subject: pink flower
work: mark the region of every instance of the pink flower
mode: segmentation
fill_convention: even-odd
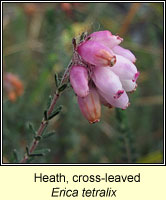
[[[126,58],[132,62],[135,63],[136,62],[136,58],[133,53],[129,50],[121,47],[118,45],[112,48],[112,49],[114,53],[122,56]]]
[[[98,31],[100,32],[95,32],[86,37],[77,47],[75,52],[77,56],[74,56],[78,59],[74,59],[74,63],[80,63],[84,66],[78,66],[74,65],[71,69],[70,74],[70,81],[73,88],[75,92],[78,96],[78,102],[82,113],[88,121],[93,122],[99,121],[100,115],[100,103],[110,108],[115,107],[125,109],[130,105],[128,96],[126,92],[132,92],[136,90],[137,85],[136,81],[140,73],[137,69],[135,65],[136,59],[135,55],[129,50],[119,46],[123,39],[118,36],[114,35],[109,31]]]
[[[112,71],[119,76],[119,78],[123,80],[123,79],[126,80],[131,80],[135,82],[137,79],[139,75],[139,72],[138,72],[136,67],[131,61],[124,57],[119,55],[116,55],[116,61],[115,65],[111,68],[111,72]]]
[[[111,49],[110,49],[102,44],[95,41],[94,41],[88,40],[90,41],[86,41],[80,45],[79,46],[77,49],[77,50],[79,54],[83,59],[84,60],[89,63],[93,65],[100,66],[112,66],[116,61],[115,56]]]
[[[120,108],[124,110],[125,109],[130,105],[128,96],[126,92],[124,91],[122,95],[120,95],[120,97],[116,99],[115,98],[111,98],[113,97],[108,93],[107,94],[102,92],[103,91],[98,91],[101,96],[104,97],[105,100],[107,101],[108,105],[112,105],[110,106]]]
[[[131,80],[121,80],[122,85],[124,89],[126,92],[130,92],[135,91],[137,86],[136,82],[134,82]]]
[[[89,93],[86,97],[82,98],[78,96],[78,103],[81,111],[84,116],[90,123],[94,123],[99,121],[100,120],[101,110],[101,106],[99,96],[97,92],[94,88],[91,88]]]
[[[123,40],[123,38],[121,38],[117,35],[111,35],[113,34],[109,31],[105,30],[106,31],[101,31],[95,32],[89,35],[88,38],[89,40],[101,43],[102,44],[105,46],[110,47],[108,48],[113,48],[115,46],[119,45]]]
[[[103,67],[95,67],[93,71],[92,78],[97,88],[105,94],[109,94],[111,98],[118,99],[124,92],[122,85],[119,78],[115,73],[111,71],[109,67],[101,68]]]
[[[88,79],[88,73],[86,68],[82,66],[76,65],[72,66],[72,67],[70,71],[70,82],[75,92],[78,96],[83,97],[87,96],[89,92]]]

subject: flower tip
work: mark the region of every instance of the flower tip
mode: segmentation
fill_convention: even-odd
[[[131,91],[130,92],[130,93],[134,93],[135,92],[138,85],[136,84],[134,89]]]
[[[99,122],[100,122],[100,119],[96,119],[94,120],[90,120],[89,123],[92,124]]]
[[[134,79],[131,81],[135,82],[136,82],[136,81],[138,78],[140,74],[139,70],[136,74],[135,72]]]
[[[127,107],[131,106],[130,105],[130,102],[128,102]]]
[[[122,42],[123,42],[123,38],[122,38],[118,35],[117,34],[117,39],[121,41]]]
[[[125,110],[130,106],[130,102],[126,103],[128,104],[121,110]]]
[[[118,90],[116,94],[114,95],[114,99],[118,99],[124,92],[124,90]]]
[[[135,64],[137,60],[136,57],[135,59],[134,57],[133,64]]]
[[[130,102],[128,102],[125,108],[126,109],[130,106]]]

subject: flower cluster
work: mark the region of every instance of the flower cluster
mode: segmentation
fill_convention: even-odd
[[[78,55],[73,57],[73,64],[70,70],[70,82],[78,98],[78,102],[81,112],[90,123],[98,122],[100,120],[101,110],[101,104],[111,108],[114,107],[125,109],[129,106],[129,100],[128,96],[126,92],[131,92],[135,91],[137,86],[136,81],[139,75],[139,73],[135,65],[136,59],[132,52],[130,50],[122,48],[119,44],[124,40],[118,36],[114,35],[109,31],[106,30],[92,33],[88,36],[76,46],[75,53]]]

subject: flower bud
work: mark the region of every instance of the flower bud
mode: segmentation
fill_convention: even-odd
[[[109,104],[113,107],[121,108],[122,109],[126,109],[129,105],[129,100],[128,96],[124,90],[123,94],[118,98],[116,98],[116,99],[112,97],[113,96],[109,94],[111,93],[104,93],[101,91],[99,91],[100,94],[108,103]]]
[[[123,56],[128,59],[132,62],[135,63],[136,62],[136,58],[133,53],[129,50],[121,47],[119,45],[112,48],[112,49],[114,53],[119,55]]]
[[[110,68],[115,74],[119,76],[120,80],[132,80],[134,82],[136,81],[140,73],[138,72],[136,67],[131,61],[124,57],[120,55],[116,55],[116,62],[114,66]]]
[[[72,86],[74,91],[79,97],[83,97],[87,96],[89,92],[88,79],[88,73],[86,68],[82,66],[76,65],[72,66],[72,67],[70,71],[70,82]]]
[[[105,31],[101,31],[95,32],[91,34],[88,36],[89,40],[94,41],[101,43],[106,46],[110,48],[112,48],[117,45],[119,45],[123,40],[123,39],[116,35],[112,35],[112,33],[110,31],[106,30]]]
[[[135,91],[137,86],[136,82],[134,82],[131,80],[121,80],[122,85],[125,91],[127,92],[131,92]]]
[[[124,91],[122,87],[122,85],[119,78],[115,73],[110,70],[111,68],[108,67],[104,68],[99,67],[95,67],[93,71],[92,78],[97,88],[105,94],[107,94],[108,93],[112,98],[117,99],[124,93]]]
[[[100,66],[113,66],[115,64],[116,60],[116,58],[112,51],[107,47],[97,42],[93,41],[89,40],[91,41],[86,41],[82,43],[78,46],[77,50],[80,56],[87,62],[93,65]]]
[[[90,123],[94,123],[99,121],[100,120],[101,110],[101,106],[99,96],[96,90],[97,89],[91,88],[88,95],[86,97],[82,98],[78,96],[78,103],[81,111],[84,116]]]

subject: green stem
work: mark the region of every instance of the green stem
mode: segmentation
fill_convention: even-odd
[[[45,118],[43,118],[39,127],[37,131],[36,137],[34,139],[29,149],[29,154],[32,154],[37,147],[40,141],[40,140],[36,139],[38,138],[39,135],[39,137],[43,135],[45,129],[47,128],[48,124],[48,120],[45,120]],[[49,108],[48,108],[47,112],[47,116],[51,116],[50,115],[53,111],[58,99],[59,99],[60,94],[57,89],[57,91],[55,93]],[[72,62],[71,60],[65,71],[62,78],[60,84],[60,88],[66,80],[68,76],[67,77],[69,68],[71,66]],[[26,153],[25,152],[23,159],[19,162],[22,163],[26,163],[29,158],[29,155]]]

